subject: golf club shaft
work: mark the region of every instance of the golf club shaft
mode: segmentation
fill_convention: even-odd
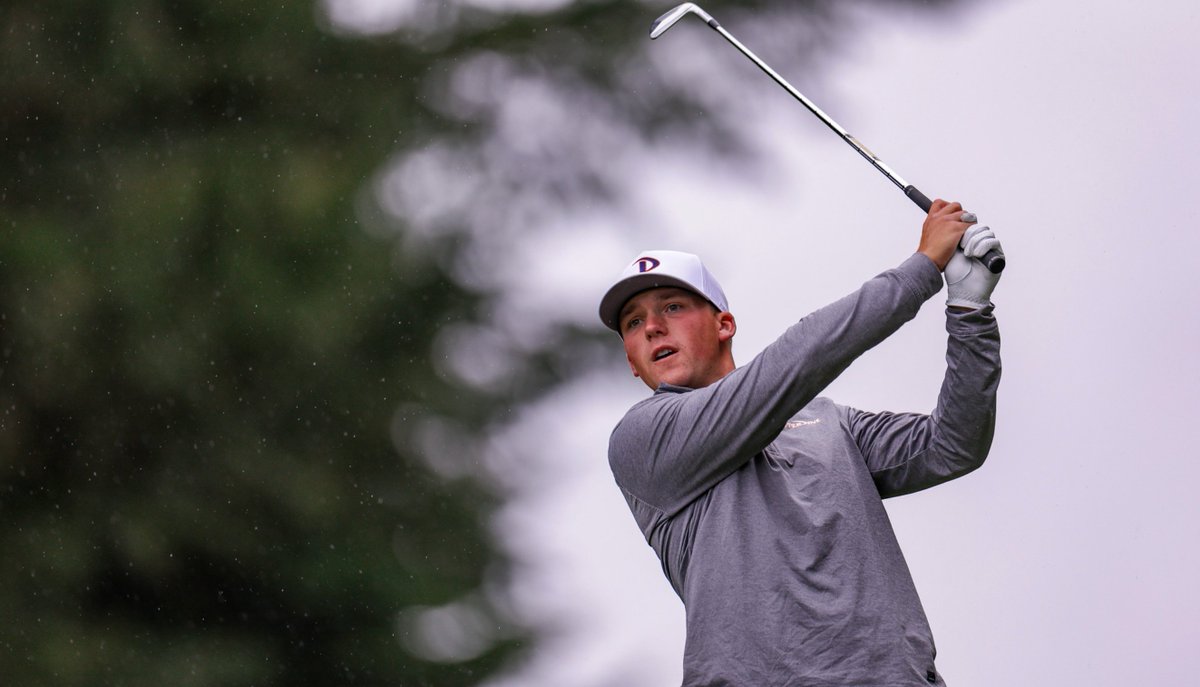
[[[698,10],[705,22],[736,48],[823,122],[840,137],[905,193],[905,195],[926,213],[930,211],[932,201],[918,189],[905,181],[863,144],[845,130],[736,38],[719,24],[714,18],[693,5],[693,12]],[[994,249],[978,259],[993,273],[999,273],[1005,268],[1005,257]],[[652,37],[658,35],[677,20],[677,16],[656,33],[652,32]]]

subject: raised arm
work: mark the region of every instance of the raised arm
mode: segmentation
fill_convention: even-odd
[[[875,277],[853,293],[803,318],[749,363],[708,386],[697,390],[663,387],[652,397],[636,405],[615,428],[610,441],[610,463],[619,484],[639,499],[669,514],[682,507],[761,451],[781,430],[785,422],[816,396],[854,360],[915,316],[923,302],[939,290],[942,282],[937,266],[925,255],[917,253],[896,268]]]
[[[969,228],[962,240],[963,249],[955,253],[944,269],[948,286],[947,313],[947,367],[936,408],[930,416],[886,413],[874,414],[848,410],[847,425],[857,441],[882,497],[895,496],[924,489],[968,473],[982,464],[989,451],[994,429],[997,388],[1001,371],[999,334],[990,297],[999,277],[971,259],[992,250],[1003,252],[994,234],[986,225]]]
[[[947,309],[947,330],[949,334],[946,372],[935,409],[931,415],[884,413],[870,413],[846,408],[846,423],[861,451],[881,496],[890,497],[918,491],[958,477],[979,467],[987,456],[994,432],[997,387],[1001,373],[999,332],[990,307],[969,311]]]

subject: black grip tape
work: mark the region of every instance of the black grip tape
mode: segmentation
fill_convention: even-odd
[[[905,194],[927,214],[930,210],[932,201],[912,185],[908,185],[904,190]]]
[[[1004,269],[1006,265],[1006,261],[1004,256],[996,250],[992,248],[979,259],[989,271],[995,274],[1001,273]]]

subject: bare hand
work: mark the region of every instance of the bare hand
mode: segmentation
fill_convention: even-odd
[[[917,250],[931,259],[939,270],[944,270],[967,228],[975,222],[973,215],[968,215],[969,222],[961,221],[964,214],[961,204],[937,199],[932,204],[928,215],[923,224],[920,242]]]

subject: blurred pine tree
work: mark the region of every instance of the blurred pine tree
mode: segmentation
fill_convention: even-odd
[[[492,400],[468,394],[434,374],[429,343],[441,323],[468,316],[474,300],[429,261],[410,258],[397,270],[393,243],[360,230],[354,203],[364,182],[393,151],[401,131],[438,124],[414,101],[414,76],[436,58],[396,43],[339,38],[319,30],[309,3],[100,2],[16,3],[2,9],[4,95],[0,113],[0,234],[0,618],[0,682],[7,685],[204,685],[469,684],[507,654],[504,642],[476,659],[450,666],[420,661],[402,652],[396,613],[406,605],[446,603],[476,589],[493,554],[482,525],[491,498],[474,483],[446,484],[421,467],[409,446],[394,446],[388,430],[398,407],[413,403],[482,423]]]

